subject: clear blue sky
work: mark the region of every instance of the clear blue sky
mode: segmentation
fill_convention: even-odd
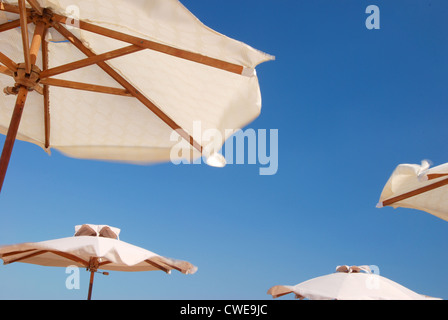
[[[172,165],[138,166],[72,159],[55,152],[50,157],[33,144],[16,142],[0,202],[0,244],[6,244],[62,238],[73,234],[75,225],[84,223],[107,224],[121,228],[121,239],[165,256],[186,260],[198,266],[197,274],[185,276],[177,272],[167,275],[162,272],[130,273],[111,272],[109,276],[96,275],[93,299],[272,299],[265,292],[273,285],[298,283],[333,271],[337,265],[378,265],[381,274],[417,292],[448,299],[448,223],[424,212],[409,209],[375,208],[383,187],[395,167],[401,163],[418,163],[427,158],[436,165],[448,162],[448,62],[448,2],[444,0],[368,0],[226,0],[182,0],[183,4],[209,27],[275,56],[277,60],[260,65],[257,69],[263,98],[261,116],[247,127],[254,129],[279,129],[279,161],[277,175],[259,176],[259,165],[230,165],[222,169],[199,165]],[[0,267],[0,299],[86,299],[89,273],[81,270],[81,290],[67,290],[65,269],[14,264]],[[380,9],[380,30],[368,30],[365,26],[367,5],[377,5]]]

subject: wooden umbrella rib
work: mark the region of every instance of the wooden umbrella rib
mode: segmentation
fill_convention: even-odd
[[[30,52],[29,41],[27,23],[28,25],[27,19],[27,15],[25,3],[25,0],[18,0],[20,18],[20,22],[22,39],[23,50],[25,63],[25,70],[27,74],[31,74],[31,65],[32,65],[31,61]]]
[[[171,269],[169,268],[176,270],[180,272],[182,272],[182,269],[178,267],[177,266],[172,264],[165,261],[161,258],[156,258],[157,260],[158,265],[162,266],[162,265],[166,266],[166,269],[169,270]],[[156,261],[151,260],[154,262]]]
[[[0,73],[13,77],[14,76],[14,72],[10,70],[10,69],[5,66],[0,65]]]
[[[44,119],[45,139],[45,147],[47,150],[50,146],[50,138],[51,134],[50,125],[50,113],[49,92],[49,86],[44,84],[43,88],[44,108]]]
[[[106,261],[99,262],[98,266],[101,267],[105,265],[110,264],[113,262],[111,261],[106,260]]]
[[[8,3],[0,2],[0,11],[4,11],[12,13],[20,14],[20,11],[18,6],[9,4]],[[25,10],[30,11],[28,10],[31,10],[26,8]]]
[[[1,51],[0,54],[0,62],[4,64],[7,68],[13,72],[16,72],[18,67],[17,63],[16,63],[4,54]]]
[[[0,73],[13,77],[14,76],[14,72],[12,71],[8,68],[6,66],[0,65]]]
[[[133,97],[129,92],[124,89],[104,86],[97,85],[84,83],[65,80],[60,79],[46,78],[48,79],[43,79],[39,82],[44,85],[48,85],[57,87],[61,87],[80,90],[95,92],[109,94],[124,96]]]
[[[8,31],[9,30],[19,27],[21,22],[20,23],[20,19],[16,19],[18,20],[15,20],[1,24],[0,27],[0,32]]]
[[[8,261],[8,264],[16,262],[21,262],[19,261],[25,260],[39,255],[49,252],[45,250],[40,250],[32,253],[19,258],[18,258]]]
[[[89,57],[88,58],[73,62],[67,64],[42,71],[40,75],[41,79],[44,79],[52,76],[71,71],[98,63],[104,61],[112,59],[143,50],[143,48],[133,45],[130,46],[126,47],[115,50],[101,54]]]
[[[17,251],[16,251],[8,253],[1,255],[4,257],[30,252],[32,252],[24,256],[11,260],[7,262],[8,264],[21,261],[47,253],[51,253],[62,257],[69,260],[87,267],[90,266],[88,262],[80,258],[75,255],[65,252],[53,250],[47,250],[29,249],[31,250]]]
[[[50,111],[49,90],[49,86],[45,84],[43,84],[43,88],[44,110],[44,119],[45,141],[45,148],[49,148],[50,146],[50,133],[51,135],[50,126]],[[43,71],[47,70],[49,66],[48,59],[48,42],[43,40],[42,45],[42,63]],[[46,29],[45,34],[47,31]]]
[[[145,261],[145,262],[151,265],[156,268],[161,270],[167,273],[170,271],[169,269],[164,267],[157,263],[148,259],[146,260]]]
[[[40,15],[42,15],[44,11],[43,9],[37,1],[38,0],[27,0],[27,1],[36,12]]]
[[[135,97],[171,128],[179,134],[195,148],[202,153],[202,146],[198,143],[182,128],[160,109],[151,101],[147,98],[137,89],[116,71],[105,62],[98,62],[97,65],[104,70],[104,71],[121,85],[131,94]],[[81,51],[89,57],[96,55],[88,48],[75,36],[58,22],[53,22],[52,25],[55,29]]]
[[[102,27],[80,20],[79,21],[79,28],[83,30],[102,35],[107,37],[137,45],[142,47],[173,56],[223,70],[241,75],[245,67],[236,64],[192,52],[156,42],[130,35],[106,28]],[[53,20],[57,22],[65,24],[69,21],[67,17],[57,14],[53,14]]]
[[[395,203],[409,198],[418,195],[435,189],[443,186],[448,185],[448,178],[442,180],[426,186],[419,188],[403,194],[386,200],[382,202],[383,206],[388,206]]]
[[[86,267],[88,267],[90,263],[80,258],[75,255],[65,252],[60,251],[48,250],[48,252],[49,252],[67,259],[81,264]]]
[[[171,268],[177,270],[177,271],[182,272],[182,269],[177,267],[178,266],[175,266],[170,264],[166,264]]]
[[[446,176],[448,176],[448,173],[443,173],[445,174],[428,174],[427,176],[429,181],[430,180],[431,180]]]
[[[14,255],[21,254],[37,250],[35,249],[27,249],[29,250],[25,250],[13,251],[2,254],[1,257],[6,257]]]
[[[110,29],[102,27],[80,20],[79,21],[79,28],[83,30],[102,35],[113,39],[118,40],[166,54],[205,65],[241,75],[244,69],[244,67],[240,65],[222,60],[214,58],[197,53],[177,48],[153,41],[130,35]],[[0,10],[17,13],[21,12],[18,7],[1,2],[0,5]],[[52,16],[52,21],[60,23],[67,24],[72,20],[62,15],[53,13]]]

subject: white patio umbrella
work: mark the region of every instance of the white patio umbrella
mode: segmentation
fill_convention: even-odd
[[[0,82],[6,95],[0,95],[0,133],[7,134],[0,163],[0,190],[9,163],[15,139],[31,142],[48,151],[55,149],[71,157],[140,163],[164,162],[186,158],[195,159],[202,156],[211,158],[210,163],[226,164],[218,152],[232,132],[245,126],[261,113],[261,94],[255,69],[257,65],[274,58],[243,43],[225,36],[205,26],[177,0],[25,0],[0,0]],[[181,151],[172,152],[174,146],[182,145]]]
[[[294,286],[284,285],[278,285],[269,289],[267,293],[271,295],[275,298],[291,293],[295,294],[296,298],[302,299],[319,300],[428,300],[439,300],[439,299],[426,296],[417,293],[393,281],[372,272],[368,266],[338,266],[335,273],[315,278],[301,283]]]
[[[160,270],[170,274],[173,269],[185,274],[192,274],[197,271],[197,267],[188,262],[164,257],[147,250],[119,240],[120,229],[104,225],[83,224],[75,227],[75,235],[70,237],[33,243],[26,243],[10,245],[0,247],[0,257],[5,265],[17,262],[56,267],[62,267],[75,266],[85,268],[91,273],[89,288],[88,299],[91,299],[94,275],[98,270],[122,271],[131,272]]]
[[[395,208],[399,207],[415,209],[425,211],[441,219],[448,221],[448,163],[431,168],[428,161],[422,161],[422,165],[412,164],[401,164],[397,166],[384,187],[377,207],[390,206]]]

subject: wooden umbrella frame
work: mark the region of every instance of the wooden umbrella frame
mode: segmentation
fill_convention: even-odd
[[[383,206],[390,206],[398,202],[418,195],[435,189],[438,188],[448,185],[448,178],[446,178],[436,182],[416,189],[397,196],[388,199],[383,201],[381,204]],[[431,180],[446,176],[448,175],[446,174],[429,174],[428,176],[428,180]]]
[[[98,55],[88,48],[72,33],[63,25],[71,25],[72,19],[55,13],[46,8],[42,8],[36,0],[18,0],[18,6],[5,3],[0,1],[0,10],[12,13],[19,14],[20,18],[10,22],[0,24],[0,33],[21,26],[21,31],[24,59],[24,63],[16,63],[0,51],[0,72],[12,77],[16,85],[4,89],[4,93],[18,95],[8,130],[0,161],[0,193],[2,188],[25,104],[28,92],[35,91],[43,96],[44,104],[45,148],[49,148],[51,144],[49,90],[50,86],[59,87],[132,97],[138,100],[171,128],[176,131],[197,150],[202,154],[203,147],[188,133],[106,62],[108,60],[137,52],[143,50],[152,50],[237,74],[242,74],[245,67],[231,63],[130,35],[79,20],[76,26],[81,29],[130,44],[129,46]],[[87,58],[60,66],[52,68],[48,67],[48,48],[45,39],[46,32],[50,28],[54,28],[72,44],[87,56]],[[58,79],[53,76],[88,66],[96,64],[123,87],[116,88],[72,81]],[[30,46],[27,26],[30,22],[36,25]],[[36,66],[37,56],[41,49],[42,53],[42,71]]]
[[[76,264],[86,268],[86,270],[90,272],[89,286],[87,300],[91,300],[92,296],[94,278],[94,274],[105,265],[112,263],[112,262],[106,259],[94,256],[90,257],[88,261],[77,256],[73,254],[61,251],[49,250],[42,250],[30,249],[32,250],[19,251],[15,251],[4,254],[3,257],[26,254],[18,258],[8,261],[7,264],[10,264],[16,262],[22,262],[26,263],[27,259],[44,254],[53,254],[61,257],[65,259],[70,263],[76,263]],[[164,272],[168,274],[172,268],[182,273],[182,270],[176,266],[168,263],[156,258],[143,260],[144,262],[150,265],[156,269]],[[108,275],[108,272],[102,272],[104,275]]]

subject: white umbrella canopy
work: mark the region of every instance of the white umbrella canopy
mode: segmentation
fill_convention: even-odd
[[[90,285],[88,299],[91,297],[94,273],[98,270],[123,271],[127,272],[148,271],[155,271],[160,270],[170,274],[173,269],[185,274],[193,274],[197,271],[197,267],[188,262],[164,257],[150,251],[119,240],[120,229],[104,225],[83,224],[75,227],[75,236],[39,242],[9,245],[0,247],[0,257],[5,265],[17,262],[55,267],[62,267],[75,266],[85,268],[91,272]]]
[[[261,94],[255,69],[260,63],[274,59],[273,57],[210,29],[204,25],[177,0],[94,1],[90,0],[2,0],[0,4],[0,83],[8,95],[0,95],[0,133],[7,135],[0,165],[0,173],[5,174],[15,139],[31,142],[49,151],[55,149],[71,157],[140,163],[164,162],[181,158],[194,159],[203,156],[210,156],[217,152],[233,130],[238,130],[257,118],[261,110]],[[171,153],[172,147],[184,142],[188,154]],[[214,134],[209,134],[203,139],[203,132],[213,130]],[[200,130],[194,125],[200,122]]]
[[[441,219],[448,221],[448,163],[430,168],[430,163],[427,161],[422,161],[421,165],[413,164],[401,164],[397,166],[384,187],[377,207],[390,206],[394,208],[403,207],[425,211]]]
[[[368,266],[338,266],[335,273],[322,276],[303,282],[294,286],[277,285],[269,289],[267,293],[276,298],[291,293],[295,294],[296,298],[302,299],[319,300],[439,300],[438,298],[434,298],[419,294],[393,281],[372,272]]]

